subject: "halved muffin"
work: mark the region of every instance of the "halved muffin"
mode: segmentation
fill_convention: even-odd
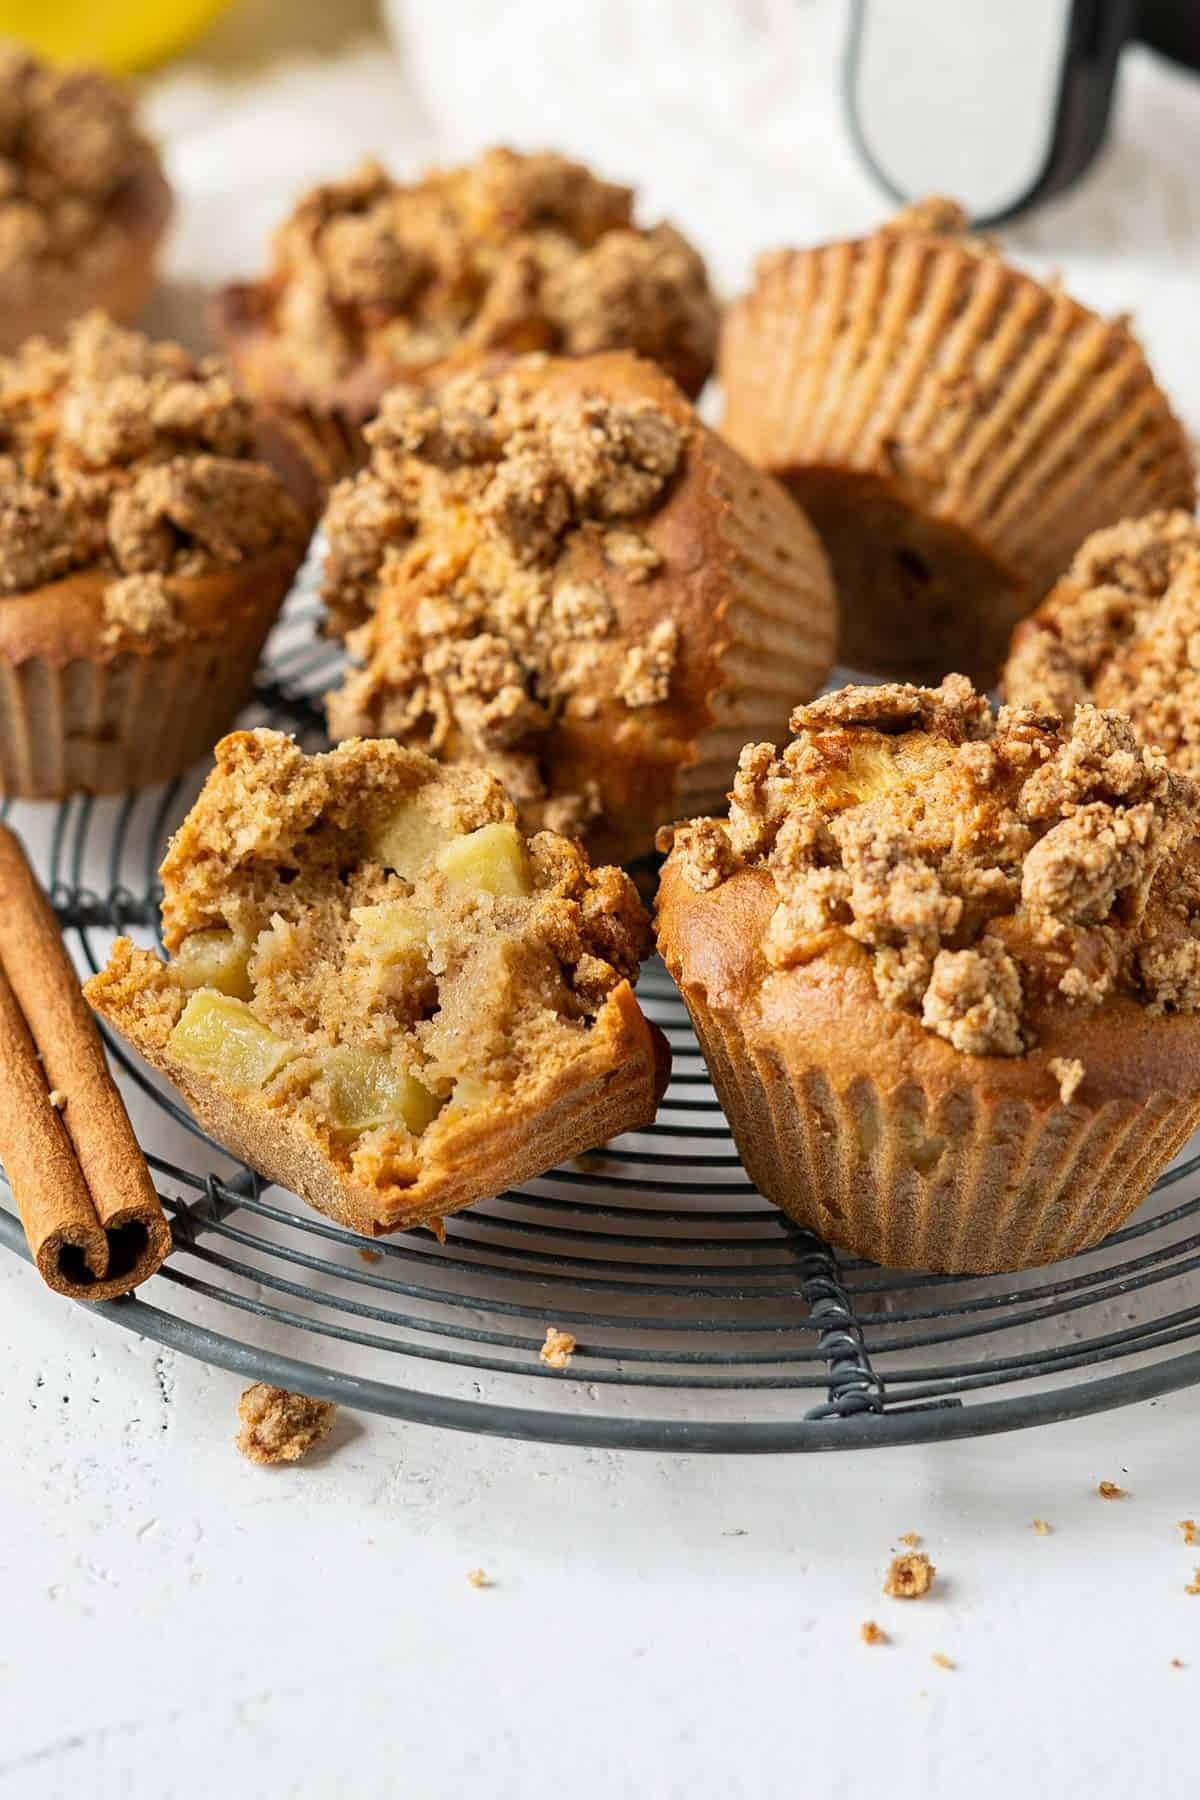
[[[522,154],[496,147],[466,167],[431,170],[412,183],[399,182],[374,162],[306,194],[275,235],[273,268],[264,280],[227,288],[216,300],[214,322],[251,394],[287,417],[331,479],[365,457],[360,431],[388,387],[400,380],[431,380],[458,366],[534,350],[581,354],[621,346],[654,358],[694,397],[712,370],[719,312],[700,256],[672,225],[636,226],[631,192],[554,153]]]
[[[850,667],[937,681],[948,669],[963,669],[983,684],[994,682],[1014,623],[1036,605],[1087,533],[1157,507],[1192,506],[1195,490],[1190,445],[1126,320],[1108,320],[1008,264],[991,242],[969,236],[963,211],[949,201],[929,201],[905,211],[869,238],[762,257],[753,289],[727,312],[719,361],[726,402],[723,432],[740,451],[784,481],[809,512],[831,558],[841,614],[840,660]]]
[[[163,862],[163,934],[169,961],[118,938],[108,965],[85,988],[91,1005],[181,1090],[201,1123],[238,1156],[328,1214],[369,1235],[428,1224],[653,1119],[670,1068],[666,1042],[641,1013],[630,985],[650,944],[649,922],[629,878],[613,868],[592,869],[581,850],[551,832],[526,838],[500,785],[484,772],[448,769],[393,743],[355,741],[310,758],[282,733],[233,733],[216,747],[216,767]]]
[[[583,836],[593,854],[621,862],[651,848],[656,827],[682,811],[721,806],[733,760],[746,737],[783,730],[792,705],[816,692],[832,664],[834,604],[825,557],[803,513],[775,482],[744,463],[702,424],[680,390],[652,363],[615,351],[577,360],[528,356],[496,376],[460,376],[432,394],[394,389],[369,431],[371,466],[335,489],[324,521],[329,547],[323,588],[331,630],[347,636],[355,668],[327,703],[332,736],[391,735],[452,761],[491,767],[519,804],[524,822]]]
[[[50,68],[16,45],[0,45],[0,351],[12,351],[30,335],[59,339],[71,320],[96,307],[123,321],[135,319],[152,289],[160,245],[171,214],[171,195],[156,148],[136,124],[131,94],[122,83],[101,70]]]
[[[311,533],[315,496],[311,475],[235,390],[226,368],[214,359],[198,363],[176,344],[152,342],[94,313],[70,328],[64,348],[31,338],[13,358],[0,359],[0,792],[28,797],[121,791],[174,777],[209,749],[246,700],[261,646],[300,565]]]
[[[1070,728],[1033,709],[992,710],[961,675],[934,689],[849,687],[797,710],[789,746],[749,745],[741,758],[728,818],[679,826],[659,892],[659,948],[684,995],[746,1168],[765,1196],[832,1243],[881,1263],[967,1274],[1023,1268],[1080,1252],[1123,1224],[1200,1121],[1200,786],[1139,745],[1122,716],[1081,705]]]
[[[1174,768],[1194,777],[1200,776],[1200,524],[1191,512],[1177,511],[1128,520],[1089,537],[1036,612],[1016,628],[1002,679],[1005,696],[1014,703],[1056,712],[1069,721],[1077,705],[1088,701],[1127,714],[1139,742],[1163,751]]]

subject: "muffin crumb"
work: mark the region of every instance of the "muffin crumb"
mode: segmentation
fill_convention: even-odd
[[[909,1599],[920,1598],[929,1592],[937,1570],[925,1552],[915,1551],[893,1557],[885,1578],[883,1592],[889,1597]]]
[[[496,1583],[486,1572],[483,1568],[473,1568],[467,1572],[467,1580],[469,1585],[476,1589],[482,1589],[494,1587]]]
[[[1047,1066],[1058,1083],[1061,1104],[1069,1105],[1085,1078],[1085,1066],[1079,1058],[1054,1057],[1050,1059]]]
[[[571,1333],[549,1325],[546,1330],[545,1340],[539,1351],[540,1359],[556,1370],[565,1370],[569,1365],[576,1348],[576,1338]]]
[[[1193,1546],[1197,1540],[1197,1529],[1196,1522],[1190,1518],[1178,1521],[1178,1527],[1183,1537],[1184,1545]]]
[[[863,1642],[868,1645],[879,1645],[888,1644],[890,1640],[888,1633],[873,1620],[866,1620],[860,1627],[860,1636]]]
[[[53,1109],[60,1112],[66,1108],[68,1096],[62,1089],[54,1088],[49,1091],[48,1102]]]
[[[1119,1500],[1129,1497],[1127,1490],[1109,1480],[1100,1480],[1097,1490],[1099,1496],[1107,1500]]]
[[[1032,1522],[1032,1528],[1035,1533],[1039,1535],[1050,1535],[1052,1531],[1052,1527],[1045,1519],[1039,1518],[1034,1518]]]
[[[1193,1581],[1185,1586],[1185,1592],[1190,1595],[1200,1595],[1200,1566],[1194,1570]]]
[[[920,1545],[922,1541],[921,1534],[911,1531],[901,1535],[899,1541],[910,1549],[917,1549]]]
[[[943,1653],[939,1652],[935,1652],[930,1656],[933,1663],[943,1670],[952,1671],[956,1669],[957,1665],[953,1660]]]
[[[252,1385],[242,1395],[238,1409],[241,1426],[236,1445],[244,1457],[259,1465],[297,1462],[329,1434],[338,1410],[333,1403],[260,1382]]]

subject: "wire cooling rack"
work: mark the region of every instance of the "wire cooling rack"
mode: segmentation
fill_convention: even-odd
[[[885,1271],[838,1255],[760,1198],[745,1177],[679,997],[659,963],[644,971],[638,995],[673,1045],[674,1074],[656,1124],[446,1222],[445,1243],[420,1230],[369,1245],[235,1162],[197,1127],[175,1096],[113,1039],[109,1047],[173,1226],[174,1252],[139,1296],[96,1306],[113,1323],[244,1375],[400,1418],[498,1435],[591,1446],[702,1451],[849,1449],[980,1435],[1100,1411],[1200,1381],[1200,1155],[1184,1153],[1132,1224],[1094,1251],[1044,1271],[974,1280]],[[81,969],[97,968],[119,930],[153,943],[158,921],[157,862],[197,790],[200,777],[115,800],[74,799],[55,811],[41,869]],[[275,634],[248,721],[294,730],[314,748],[322,739],[317,699],[336,673],[337,651],[314,635],[315,602],[302,586]],[[548,1324],[573,1332],[578,1346],[566,1372],[550,1369],[537,1355]],[[13,1211],[0,1208],[0,1243],[21,1254],[25,1243]],[[15,820],[32,840],[31,809]]]

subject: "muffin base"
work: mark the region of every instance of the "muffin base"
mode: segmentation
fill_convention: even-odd
[[[61,799],[75,793],[100,794],[130,791],[176,777],[209,752],[249,696],[259,655],[300,562],[300,550],[275,551],[240,569],[169,583],[184,630],[178,641],[109,648],[101,640],[104,576],[95,573],[69,578],[34,593],[0,599],[0,793],[20,798]]]

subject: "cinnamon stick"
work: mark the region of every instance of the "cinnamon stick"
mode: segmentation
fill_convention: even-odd
[[[119,1092],[109,1070],[99,1033],[64,945],[55,915],[14,833],[0,825],[0,1153],[35,1264],[50,1288],[76,1299],[101,1300],[129,1292],[157,1270],[171,1246],[170,1229]]]

